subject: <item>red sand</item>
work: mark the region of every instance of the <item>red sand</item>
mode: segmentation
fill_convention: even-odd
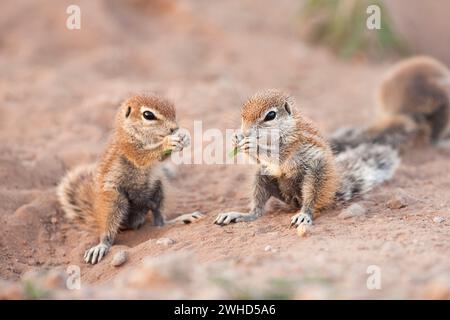
[[[180,1],[173,5],[164,5],[162,1],[152,1],[154,6],[135,1],[79,1],[82,12],[82,30],[70,31],[65,28],[66,8],[70,1],[2,1],[0,25],[0,262],[0,292],[11,298],[22,275],[30,271],[80,265],[83,291],[57,290],[51,297],[170,297],[174,298],[257,297],[277,294],[291,298],[448,298],[450,294],[450,215],[448,191],[450,187],[450,151],[428,147],[408,152],[393,180],[378,188],[359,202],[369,210],[365,216],[343,220],[338,217],[339,209],[327,211],[317,219],[311,236],[301,239],[289,225],[292,213],[274,202],[269,213],[255,222],[220,227],[212,224],[218,213],[230,210],[247,210],[251,169],[245,166],[205,165],[180,166],[173,184],[174,196],[168,206],[169,216],[199,210],[207,214],[205,219],[193,225],[157,228],[148,223],[140,231],[121,234],[115,247],[100,264],[92,266],[82,263],[83,250],[97,241],[96,237],[84,233],[65,220],[54,195],[55,187],[65,172],[76,165],[91,162],[99,155],[109,134],[117,105],[131,91],[156,90],[174,100],[181,126],[192,129],[194,120],[203,120],[203,128],[238,128],[240,103],[257,90],[274,87],[291,91],[303,113],[315,121],[326,134],[343,125],[367,123],[374,117],[373,91],[387,65],[361,61],[340,61],[322,49],[308,47],[299,40],[295,32],[297,1],[279,1],[275,7],[272,1],[223,1],[212,4],[206,1]],[[178,265],[190,278],[185,281],[173,279],[175,273],[161,275],[161,267],[144,267],[142,260],[168,255],[169,265]],[[367,269],[370,265],[380,266],[382,278],[380,290],[367,290]],[[387,202],[400,189],[408,194],[408,205],[400,209],[388,209]],[[129,260],[122,268],[109,265],[114,253],[123,248],[128,250]],[[176,243],[168,247],[155,243],[161,237],[172,238]],[[440,223],[432,221],[436,215],[447,219]],[[231,280],[231,287],[216,278]],[[130,293],[122,287],[140,289]],[[259,291],[260,285],[269,291]]]

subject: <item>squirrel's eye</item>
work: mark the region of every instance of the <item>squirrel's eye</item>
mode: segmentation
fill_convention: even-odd
[[[150,111],[147,110],[143,112],[143,115],[144,119],[149,120],[156,120],[156,116]]]
[[[276,112],[275,111],[271,111],[267,113],[264,119],[264,121],[270,121],[274,119],[275,119],[276,115]]]

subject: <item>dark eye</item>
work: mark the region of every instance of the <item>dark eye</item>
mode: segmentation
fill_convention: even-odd
[[[274,119],[275,119],[276,115],[276,112],[275,111],[271,111],[267,113],[264,119],[264,121],[270,121]]]
[[[149,120],[156,120],[156,116],[150,111],[147,110],[143,112],[143,115],[144,119]]]

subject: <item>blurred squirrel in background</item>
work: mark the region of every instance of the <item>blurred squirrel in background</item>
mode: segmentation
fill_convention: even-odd
[[[338,153],[348,148],[354,147],[367,142],[390,145],[402,151],[412,145],[425,144],[436,144],[450,136],[450,73],[445,65],[433,58],[425,56],[417,56],[402,61],[395,65],[385,74],[377,93],[377,101],[379,116],[370,126],[363,128],[345,128],[337,131],[329,138],[333,152]]]

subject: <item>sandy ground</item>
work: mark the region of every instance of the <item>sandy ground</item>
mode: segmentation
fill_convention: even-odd
[[[407,152],[393,180],[376,189],[358,202],[368,208],[365,216],[348,219],[338,218],[340,208],[327,211],[317,220],[311,236],[301,239],[289,225],[292,213],[274,201],[267,215],[254,222],[221,227],[212,225],[216,215],[225,210],[248,210],[248,189],[252,169],[242,165],[180,165],[171,184],[173,196],[166,211],[169,216],[201,210],[207,217],[193,225],[153,227],[149,221],[140,231],[122,233],[106,259],[93,267],[82,262],[83,251],[98,240],[65,220],[54,195],[55,186],[68,169],[95,160],[108,138],[116,108],[128,93],[150,90],[164,94],[175,102],[180,124],[192,131],[194,120],[203,120],[203,129],[216,128],[222,130],[239,127],[239,106],[246,98],[257,90],[274,87],[290,91],[302,112],[315,121],[325,134],[344,125],[367,123],[374,117],[373,91],[388,63],[383,64],[366,61],[340,61],[322,49],[309,47],[300,41],[296,32],[297,1],[241,1],[180,1],[169,4],[163,1],[100,1],[79,1],[82,12],[82,30],[70,31],[65,28],[66,8],[70,1],[2,1],[0,8],[0,276],[0,297],[97,298],[101,297],[178,298],[282,297],[287,298],[450,298],[450,197],[450,150],[427,147]],[[81,266],[82,290],[66,290],[56,279],[69,264]],[[367,289],[367,267],[378,266],[381,273],[381,289]],[[128,251],[128,262],[119,268],[109,265],[113,256],[120,248]],[[386,204],[397,194],[407,198],[406,207],[390,210]],[[40,286],[55,289],[49,292],[30,289],[29,275]],[[163,236],[176,242],[168,247],[156,243]]]

